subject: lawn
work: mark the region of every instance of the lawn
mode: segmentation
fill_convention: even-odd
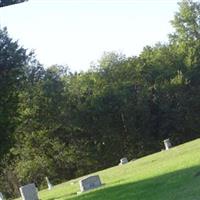
[[[124,165],[114,167],[94,173],[99,175],[104,185],[98,189],[97,189],[77,195],[79,188],[78,179],[57,185],[50,191],[46,190],[41,191],[39,194],[40,199],[45,200],[119,200],[194,200],[200,200],[200,139],[198,139],[193,141],[173,148],[167,151],[163,151],[152,155],[147,156]]]

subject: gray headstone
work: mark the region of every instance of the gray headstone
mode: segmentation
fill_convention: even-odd
[[[4,199],[2,193],[0,191],[0,200],[3,200]]]
[[[79,181],[80,189],[81,193],[82,192],[96,188],[101,186],[102,185],[100,179],[98,175],[93,175],[95,176],[90,176],[83,179]]]
[[[126,158],[121,158],[120,161],[120,165],[122,165],[128,163],[128,159]]]
[[[49,180],[47,176],[46,178],[45,176],[46,182],[47,180],[48,190],[51,190],[53,186],[52,185]]]
[[[33,183],[31,184],[30,184],[20,187],[20,190],[19,188],[21,195],[22,199],[25,200],[39,200],[38,196],[38,192],[36,187],[34,183]]]
[[[171,143],[169,139],[165,139],[167,140],[164,140],[165,150],[167,150],[171,148],[172,147]]]

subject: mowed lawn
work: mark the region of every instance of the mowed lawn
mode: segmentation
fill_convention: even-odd
[[[95,173],[99,175],[103,184],[103,186],[97,189],[77,195],[79,188],[78,179],[74,180],[55,186],[51,191],[45,190],[41,191],[39,194],[40,199],[45,200],[122,200],[194,200],[200,200],[200,139],[198,139],[193,141],[173,148],[167,151],[164,151],[132,161],[125,165],[111,168]]]

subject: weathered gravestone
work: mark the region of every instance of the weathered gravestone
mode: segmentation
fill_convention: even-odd
[[[22,199],[25,200],[39,200],[38,196],[38,192],[36,187],[34,183],[33,183],[31,184],[30,184],[20,187],[20,191]]]
[[[3,200],[4,199],[2,193],[0,191],[0,200]]]
[[[165,150],[167,150],[172,147],[171,143],[169,139],[165,139],[167,140],[164,140]]]
[[[81,193],[82,192],[96,188],[101,186],[102,185],[100,179],[98,175],[93,175],[95,176],[90,176],[83,179],[79,181],[80,189]]]
[[[46,178],[45,176],[46,182],[47,180],[48,190],[51,190],[53,186],[52,185],[49,180],[47,176]]]
[[[123,158],[121,159],[120,160],[120,165],[122,165],[128,163],[128,159],[127,158]]]

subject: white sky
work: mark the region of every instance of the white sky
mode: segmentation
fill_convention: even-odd
[[[159,41],[163,42],[167,40],[167,34],[173,31],[169,22],[173,18],[174,14],[178,9],[177,0],[29,0],[29,2],[11,6],[0,8],[0,21],[1,27],[7,26],[10,36],[16,40],[26,48],[35,50],[38,60],[47,67],[53,64],[67,64],[72,71],[88,70],[91,62],[99,59],[104,51],[119,51],[129,56],[139,54],[145,45],[152,45]]]

